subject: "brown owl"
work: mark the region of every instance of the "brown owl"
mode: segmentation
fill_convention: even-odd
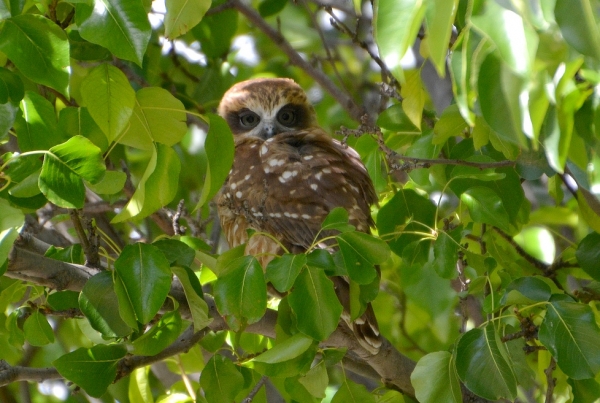
[[[370,206],[377,201],[375,190],[366,169],[355,150],[330,137],[317,123],[315,112],[302,88],[289,78],[248,80],[235,85],[226,92],[218,108],[219,114],[226,120],[234,135],[235,155],[232,169],[218,199],[218,211],[222,227],[231,248],[247,242],[246,253],[257,257],[264,268],[272,258],[283,253],[281,246],[267,236],[256,235],[247,240],[247,228],[272,235],[292,253],[304,253],[314,242],[323,221],[333,208],[342,207],[348,211],[349,221],[358,231],[369,232],[373,222],[370,213]],[[349,320],[349,295],[346,279],[333,277],[336,293],[344,308],[343,318],[353,330],[360,344],[369,352],[376,355],[381,344],[377,322],[370,304],[362,316],[353,322]]]

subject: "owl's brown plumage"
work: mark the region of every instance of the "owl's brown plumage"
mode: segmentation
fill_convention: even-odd
[[[224,96],[219,106],[219,113],[228,123],[234,135],[235,153],[233,167],[218,199],[218,210],[222,227],[230,246],[234,247],[247,242],[246,253],[257,256],[264,268],[274,256],[284,253],[280,245],[267,236],[256,235],[247,240],[247,228],[272,235],[292,253],[302,253],[312,245],[324,219],[333,208],[342,207],[349,212],[349,222],[362,232],[368,232],[373,224],[369,207],[378,200],[369,176],[356,151],[331,138],[318,125],[314,111],[301,87],[289,79],[254,79],[235,84]],[[352,323],[344,316],[363,347],[375,355],[381,344],[376,320],[370,304],[364,315]],[[349,312],[348,284],[340,278],[333,278],[337,293],[346,313]]]

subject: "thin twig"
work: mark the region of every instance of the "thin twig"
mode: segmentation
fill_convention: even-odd
[[[95,233],[90,233],[89,239],[85,232],[80,218],[78,210],[72,208],[69,212],[75,230],[83,248],[83,251],[86,257],[85,266],[95,268],[100,268],[100,261],[98,253],[98,239],[96,239]]]
[[[552,356],[548,368],[543,371],[546,376],[547,384],[547,388],[545,398],[545,403],[551,403],[554,401],[553,396],[553,392],[556,385],[556,378],[553,377],[553,372],[556,367],[556,362]]]
[[[251,403],[260,390],[267,380],[267,376],[262,376],[251,391],[250,392],[247,397],[242,400],[242,403]]]
[[[172,223],[174,234],[175,235],[184,235],[185,233],[185,227],[179,224],[179,220],[181,219],[182,214],[184,214],[185,204],[184,198],[183,200],[182,198],[178,204],[176,213],[173,215],[172,219]]]

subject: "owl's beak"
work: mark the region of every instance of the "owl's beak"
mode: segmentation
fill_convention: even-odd
[[[276,133],[276,128],[274,123],[270,122],[264,122],[263,131],[262,129],[261,136],[266,140],[267,140],[273,137]]]

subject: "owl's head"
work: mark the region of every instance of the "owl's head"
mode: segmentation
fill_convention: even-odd
[[[233,86],[224,94],[218,109],[219,114],[226,120],[234,135],[255,136],[266,140],[280,133],[308,128],[317,126],[316,116],[313,108],[308,101],[305,93],[302,88],[291,79],[283,78],[264,78],[244,81]]]

